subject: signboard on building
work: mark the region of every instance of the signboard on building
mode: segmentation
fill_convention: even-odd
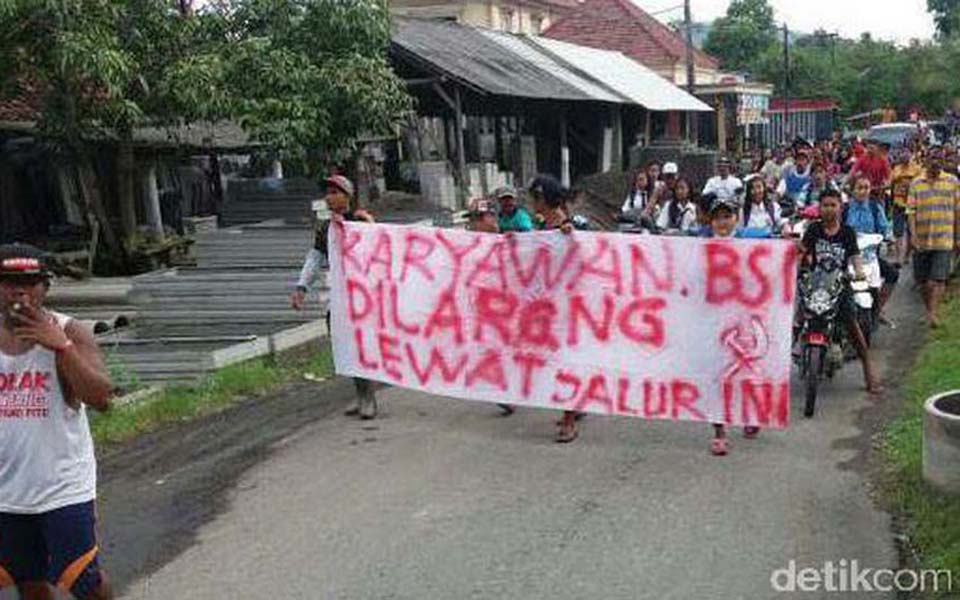
[[[738,94],[737,123],[740,125],[749,125],[766,124],[770,121],[767,116],[767,112],[769,108],[769,96],[758,94]]]

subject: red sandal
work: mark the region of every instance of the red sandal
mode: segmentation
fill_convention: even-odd
[[[728,454],[728,443],[726,438],[714,438],[711,442],[710,449],[711,453],[715,456],[724,456]]]

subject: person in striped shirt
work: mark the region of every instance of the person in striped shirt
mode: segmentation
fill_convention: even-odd
[[[960,251],[960,183],[954,175],[943,170],[944,153],[941,147],[930,147],[925,160],[925,173],[911,183],[908,198],[908,215],[911,233],[910,241],[914,254],[914,274],[917,284],[921,286],[925,304],[927,320],[931,327],[939,327],[938,312],[945,290],[954,251]]]

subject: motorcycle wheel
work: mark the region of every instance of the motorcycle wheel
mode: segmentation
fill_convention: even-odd
[[[823,369],[824,349],[819,347],[807,347],[807,363],[805,373],[805,394],[804,417],[811,419],[814,415],[819,383],[821,374]]]

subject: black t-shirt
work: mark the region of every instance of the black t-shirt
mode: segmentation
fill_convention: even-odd
[[[813,267],[824,263],[831,263],[837,268],[846,268],[851,257],[859,255],[856,230],[846,225],[841,225],[840,229],[832,237],[826,233],[823,223],[818,221],[810,225],[807,229],[802,242],[807,255],[812,256]]]
[[[322,220],[317,222],[316,226],[314,247],[321,252],[325,258],[329,258],[328,241],[328,232],[331,220]],[[353,211],[349,211],[343,215],[344,221],[356,221],[360,220],[355,215]]]

